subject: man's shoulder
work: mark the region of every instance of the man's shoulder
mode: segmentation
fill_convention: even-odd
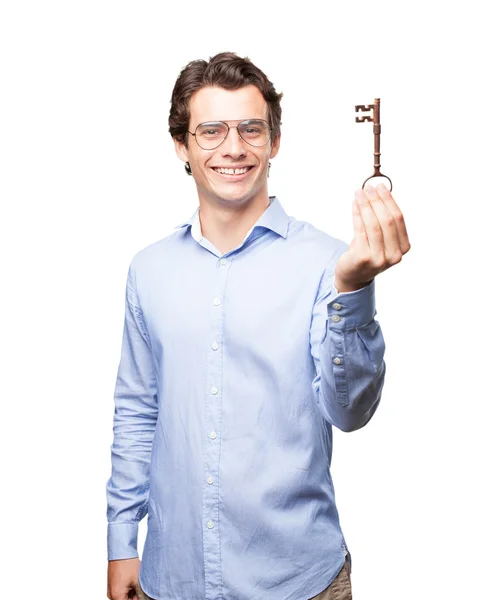
[[[149,244],[136,252],[131,260],[131,267],[136,271],[150,268],[152,264],[158,265],[158,261],[162,260],[166,256],[168,252],[172,251],[173,247],[180,239],[184,232],[182,229],[175,228],[156,241]]]

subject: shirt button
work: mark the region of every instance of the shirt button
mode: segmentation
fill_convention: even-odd
[[[335,303],[332,305],[335,310],[340,310],[342,308],[341,304],[337,303]]]
[[[210,530],[211,529],[214,527],[214,524],[211,520],[207,522],[207,526]]]
[[[208,484],[212,484],[213,482],[214,481],[212,476],[209,476],[207,479]]]
[[[335,357],[333,360],[333,362],[337,365],[341,364],[342,361],[341,360],[339,357]]]
[[[335,322],[339,322],[341,319],[341,317],[337,315],[333,315],[332,317],[332,321]]]
[[[217,342],[216,341],[212,343],[211,346],[213,350],[217,350],[219,346]]]
[[[223,266],[225,265],[227,261],[227,260],[223,258],[220,260],[220,264]]]
[[[214,387],[211,389],[211,393],[214,395],[216,395],[218,393],[218,389],[215,387]]]
[[[216,307],[217,306],[220,304],[220,300],[218,298],[214,298],[213,303]]]
[[[210,438],[212,439],[216,439],[217,435],[216,432],[212,431],[210,434]]]

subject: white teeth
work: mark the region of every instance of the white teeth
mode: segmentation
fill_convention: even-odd
[[[221,173],[221,174],[238,175],[246,173],[248,170],[247,166],[244,168],[231,169],[225,168],[214,168],[215,171]]]

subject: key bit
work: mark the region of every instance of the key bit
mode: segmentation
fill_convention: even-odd
[[[363,122],[373,122],[374,144],[374,173],[364,181],[362,188],[364,189],[366,182],[375,177],[385,177],[390,182],[390,191],[392,191],[392,181],[388,176],[380,172],[380,136],[381,132],[380,115],[380,99],[376,97],[374,104],[364,105],[355,105],[355,112],[368,112],[372,111],[372,116],[368,115],[356,116],[356,122],[360,123]]]

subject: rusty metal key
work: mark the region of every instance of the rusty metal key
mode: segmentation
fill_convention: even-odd
[[[366,105],[355,105],[355,112],[367,112],[372,111],[372,115],[364,115],[356,118],[356,122],[367,122],[365,121],[373,122],[374,142],[374,173],[364,181],[362,188],[364,189],[366,182],[375,177],[385,177],[390,182],[390,191],[392,191],[392,181],[388,176],[380,172],[380,136],[381,132],[380,115],[380,99],[376,97],[374,104]]]

